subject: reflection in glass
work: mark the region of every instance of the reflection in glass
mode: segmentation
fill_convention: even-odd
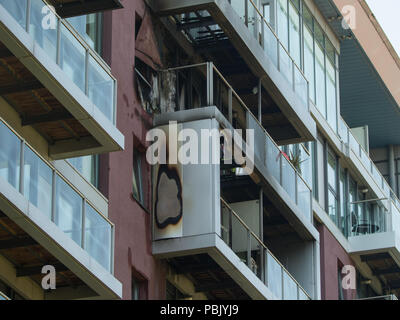
[[[105,269],[110,270],[111,247],[111,225],[97,212],[88,204],[86,202],[85,211],[85,235],[84,246],[86,251],[98,262],[102,265]]]
[[[0,121],[0,176],[4,179],[16,189],[19,190],[20,164],[20,155],[21,141],[16,135],[12,133],[10,129],[2,123]]]
[[[52,215],[52,176],[53,172],[51,168],[34,153],[29,147],[25,146],[24,151],[24,196],[35,206],[50,219]]]
[[[82,199],[61,177],[57,176],[56,179],[56,195],[55,218],[55,222],[57,226],[79,245],[81,245],[82,225]]]

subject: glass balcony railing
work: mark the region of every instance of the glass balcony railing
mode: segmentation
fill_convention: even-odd
[[[302,71],[297,65],[278,37],[275,32],[266,19],[252,0],[243,1],[229,0],[233,8],[248,28],[253,36],[258,42],[266,54],[275,66],[280,72],[298,96],[306,109],[309,111],[309,83]]]
[[[112,272],[113,241],[114,225],[105,217],[93,208],[84,196],[77,191],[69,182],[65,180],[54,167],[43,159],[22,139],[15,133],[0,119],[0,179],[7,182],[24,196],[31,204],[39,209],[41,213],[53,222],[69,237],[85,250],[92,257],[108,271]]]
[[[34,40],[47,54],[50,60],[56,63],[64,72],[68,78],[74,82],[76,86],[82,90],[96,107],[115,125],[116,105],[115,101],[116,87],[116,80],[112,75],[110,69],[97,53],[84,41],[80,35],[73,30],[67,22],[56,15],[44,0],[0,0],[0,4]]]
[[[243,221],[230,207],[222,198],[221,200],[221,237],[224,241],[250,269],[272,292],[278,299],[287,300],[310,300],[310,297],[300,285],[274,256],[263,243],[250,229]]]
[[[244,131],[248,129],[253,131],[255,139],[254,151],[254,155],[265,168],[266,170],[288,194],[298,207],[307,220],[312,221],[312,194],[311,190],[300,174],[281,150],[262,125],[233,89],[227,81],[211,62],[169,69],[163,71],[163,77],[171,78],[168,80],[177,83],[175,101],[179,101],[178,105],[169,104],[170,112],[179,110],[199,108],[210,106],[216,106],[235,129],[240,129]],[[245,133],[242,138],[246,140]],[[195,87],[192,83],[196,83]]]
[[[6,295],[1,292],[0,293],[0,301],[10,300]]]
[[[384,178],[375,164],[370,158],[368,154],[360,144],[359,144],[344,120],[341,116],[339,119],[339,136],[345,144],[348,144],[350,150],[361,162],[363,166],[368,172],[377,185],[382,191],[385,196],[389,199],[391,197],[398,201],[397,197],[395,196],[385,178]]]

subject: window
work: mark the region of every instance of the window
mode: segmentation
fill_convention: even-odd
[[[347,231],[347,218],[346,220],[347,214],[347,210],[348,196],[346,190],[346,171],[342,169],[340,171],[339,185],[340,193],[340,210],[339,223],[339,227],[344,235],[347,236],[348,232]]]
[[[89,45],[91,47],[97,52],[101,55],[102,43],[102,21],[103,15],[100,13],[91,14],[87,15],[74,17],[66,19],[83,38]]]
[[[133,197],[145,208],[147,208],[147,199],[145,189],[146,180],[144,179],[145,175],[145,169],[146,169],[145,165],[146,163],[145,158],[145,154],[136,149],[135,148],[133,155]]]
[[[301,49],[300,42],[301,44],[300,35],[300,17],[297,9],[290,1],[289,8],[289,26],[290,48],[290,53],[292,57],[298,66],[301,66]]]
[[[134,276],[132,276],[131,300],[147,300],[147,281]]]
[[[338,204],[337,197],[337,159],[335,154],[328,150],[327,159],[327,176],[328,182],[327,189],[327,197],[328,195],[327,202],[328,207],[327,210],[329,215],[332,220],[338,225],[338,219],[337,215],[338,209],[337,202]]]
[[[85,157],[80,157],[69,159],[68,160],[68,161],[75,169],[79,171],[79,172],[85,179],[91,183],[96,187],[98,187],[98,156],[83,156]]]
[[[338,300],[345,300],[344,294],[344,290],[342,284],[343,277],[342,276],[342,267],[339,266],[338,269]]]

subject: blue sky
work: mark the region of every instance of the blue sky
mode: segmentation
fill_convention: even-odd
[[[400,19],[399,15],[400,11],[400,0],[366,0],[373,13],[395,49],[400,57]]]

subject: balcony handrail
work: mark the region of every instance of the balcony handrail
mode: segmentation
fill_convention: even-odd
[[[48,3],[48,0],[42,0],[48,7],[49,9],[68,30],[76,39],[93,57],[101,66],[108,74],[110,77],[116,81],[116,78],[112,75],[111,70],[111,68],[95,50],[87,43],[84,39],[67,20],[60,17],[54,9],[53,11],[53,6]]]
[[[259,120],[247,106],[235,91],[229,83],[221,73],[215,66],[213,63],[211,63],[214,69],[217,73],[218,75],[224,82],[232,91],[232,92],[242,105],[244,107],[246,111],[248,111],[250,115],[253,119],[260,127],[267,136],[269,138],[276,148],[280,150],[279,147],[275,141],[260,122]],[[291,161],[287,161],[292,168],[300,179],[304,182],[306,186],[309,190],[311,193],[311,188],[309,187],[307,182],[306,182],[298,171],[294,166]]]
[[[18,138],[20,142],[20,149],[22,154],[24,146],[25,146],[37,157],[46,165],[47,165],[52,172],[54,176],[58,177],[68,185],[82,200],[82,209],[84,213],[85,204],[89,205],[94,211],[97,214],[109,225],[111,229],[110,256],[110,264],[107,271],[113,272],[113,263],[112,258],[114,254],[113,241],[113,235],[115,231],[115,224],[111,221],[83,194],[60,172],[57,168],[40,154],[13,128],[0,116],[0,124],[4,124],[8,130]],[[24,163],[22,162],[19,167],[20,178],[23,182],[24,176]],[[55,208],[53,203],[54,199],[54,194],[52,194],[52,218],[50,219],[54,224],[53,217]],[[85,233],[85,227],[83,223],[82,227],[81,236],[83,240]],[[54,186],[52,184],[53,190],[50,192],[54,193]],[[86,251],[86,248],[82,247],[82,243],[81,245],[82,249]],[[22,192],[22,188],[16,191]],[[52,183],[54,184],[54,177]],[[84,216],[82,214],[82,219]]]
[[[372,166],[376,169],[374,169],[380,177],[381,181],[381,183],[377,186],[385,193],[382,189],[382,184],[386,184],[389,190],[390,195],[390,199],[399,210],[400,213],[400,208],[397,204],[397,200],[400,204],[400,201],[396,194],[395,194],[390,186],[386,181],[379,169],[378,169],[373,161],[362,145],[357,141],[348,125],[345,121],[341,115],[340,119],[345,126],[347,130],[349,136],[351,135],[357,143],[360,149],[364,151],[365,154],[368,158],[370,162],[371,166]],[[364,168],[368,170],[368,172],[374,181],[375,179],[371,173],[371,169]],[[349,146],[350,150],[354,152],[354,150],[351,150],[350,144]],[[359,159],[359,155],[356,154],[356,155]],[[363,163],[362,164],[364,167]]]
[[[259,238],[247,225],[242,219],[229,205],[222,197],[220,199],[222,204],[232,213],[239,222],[257,241],[263,248],[279,265],[282,269],[295,283],[304,293],[310,300],[311,298],[301,285],[298,282],[291,274],[282,264],[275,256]]]

